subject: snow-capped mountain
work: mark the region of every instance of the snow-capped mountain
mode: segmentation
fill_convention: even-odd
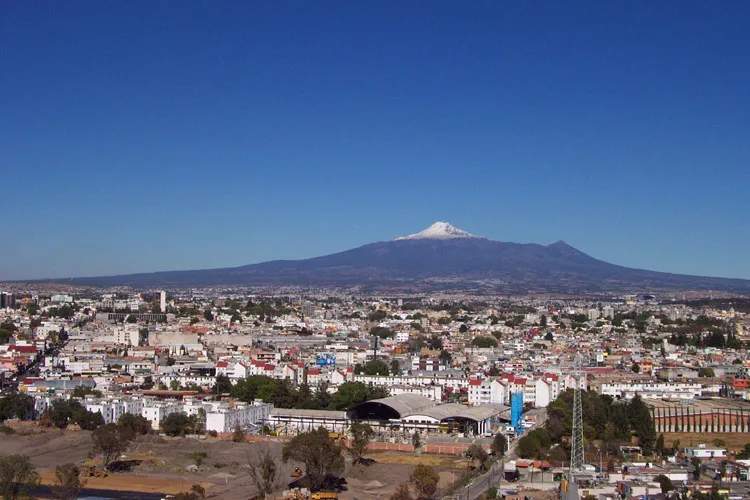
[[[412,234],[407,236],[397,237],[396,240],[425,239],[443,239],[466,238],[476,238],[478,237],[466,231],[459,229],[447,222],[442,222],[438,221],[419,233]]]
[[[445,222],[438,222],[421,232],[392,241],[381,241],[336,253],[299,260],[278,260],[231,268],[176,271],[44,281],[78,285],[104,287],[128,285],[141,288],[226,285],[283,286],[361,287],[363,294],[373,290],[391,290],[444,291],[453,289],[495,293],[561,292],[568,293],[619,291],[630,293],[651,290],[724,290],[742,294],[750,293],[750,280],[687,276],[626,268],[596,259],[561,241],[548,245],[502,242],[474,236]]]

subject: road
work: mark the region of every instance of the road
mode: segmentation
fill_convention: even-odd
[[[475,500],[484,493],[491,487],[497,487],[503,479],[503,471],[506,460],[512,460],[516,458],[516,449],[519,439],[531,430],[544,425],[547,419],[547,413],[545,408],[541,408],[532,410],[528,413],[536,416],[536,425],[530,428],[525,430],[523,434],[511,442],[508,449],[503,458],[494,463],[492,467],[484,474],[477,477],[465,487],[459,490],[449,497],[444,498],[454,498],[457,500]]]

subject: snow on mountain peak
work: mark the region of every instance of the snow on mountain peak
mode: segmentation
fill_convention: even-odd
[[[396,238],[396,240],[421,239],[443,239],[466,238],[475,238],[477,237],[463,230],[457,228],[447,222],[436,222],[421,232],[405,236]]]

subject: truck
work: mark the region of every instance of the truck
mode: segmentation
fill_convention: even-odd
[[[312,494],[310,498],[312,500],[337,500],[337,492],[320,491]]]

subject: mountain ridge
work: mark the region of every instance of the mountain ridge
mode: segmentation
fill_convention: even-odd
[[[33,281],[37,282],[97,286],[171,287],[225,285],[248,286],[285,286],[364,287],[371,289],[403,289],[432,290],[462,289],[494,293],[554,292],[567,293],[611,292],[637,290],[711,290],[750,293],[750,280],[692,276],[628,268],[596,259],[560,240],[548,245],[502,242],[472,235],[447,223],[435,223],[445,225],[437,226],[437,238],[434,224],[424,231],[390,241],[369,243],[353,249],[300,260],[277,260],[226,268],[129,274],[109,276]]]

